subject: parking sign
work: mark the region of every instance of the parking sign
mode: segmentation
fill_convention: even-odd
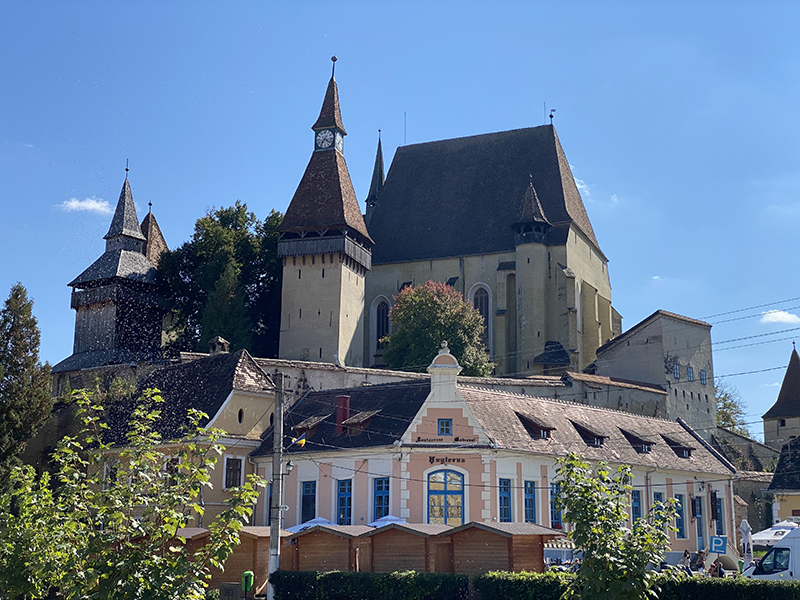
[[[726,552],[727,540],[726,536],[712,536],[710,539],[710,547],[709,551],[712,553],[724,554]]]

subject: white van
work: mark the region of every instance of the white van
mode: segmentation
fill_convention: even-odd
[[[754,579],[775,580],[795,580],[800,579],[800,528],[792,530],[773,546],[765,556],[759,561],[758,565],[749,567],[743,572],[743,576]]]

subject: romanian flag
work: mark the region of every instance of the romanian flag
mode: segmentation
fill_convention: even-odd
[[[290,446],[296,444],[301,447],[305,447],[304,446],[306,442],[306,434],[305,431],[302,435],[297,438],[292,438],[292,442],[291,442]]]

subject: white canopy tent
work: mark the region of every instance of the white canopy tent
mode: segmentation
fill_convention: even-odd
[[[771,546],[780,541],[788,533],[799,526],[798,524],[790,521],[782,521],[767,529],[758,532],[751,535],[751,543],[755,546]]]

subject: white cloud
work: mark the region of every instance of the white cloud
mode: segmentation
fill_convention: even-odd
[[[71,212],[82,211],[105,215],[114,213],[108,201],[94,197],[87,198],[82,200],[74,197],[64,201],[56,206],[63,211]]]
[[[612,194],[610,198],[611,203],[613,204],[617,204],[619,201],[619,199],[617,195],[616,194]]]
[[[33,148],[35,147],[31,144],[27,143],[23,143],[23,146],[26,148]]]
[[[589,200],[591,196],[591,187],[582,180],[576,177],[574,177],[575,184],[578,189],[580,193],[584,198],[584,199]]]
[[[773,382],[775,383],[761,384],[765,387],[780,387],[782,383],[778,382]]]
[[[763,323],[778,323],[795,324],[800,323],[800,316],[781,310],[771,310],[763,313],[760,322]]]

